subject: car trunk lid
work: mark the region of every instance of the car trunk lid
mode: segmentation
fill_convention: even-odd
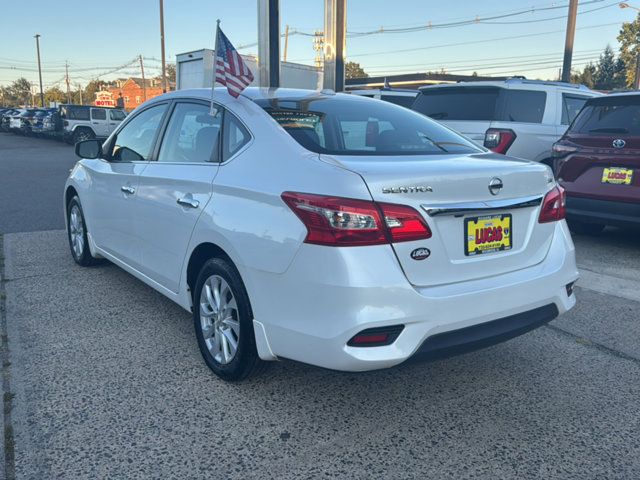
[[[375,201],[411,206],[421,214],[433,233],[430,239],[391,244],[408,280],[416,286],[432,286],[493,276],[519,269],[541,262],[547,254],[552,238],[553,224],[538,224],[537,219],[542,198],[551,187],[552,177],[545,166],[492,154],[472,155],[384,156],[368,157],[320,155],[325,159],[357,173],[364,179]],[[501,224],[511,230],[511,246],[507,249],[490,253],[475,254],[467,252],[469,232],[473,235],[483,226],[473,222],[493,219],[495,224],[508,221],[505,216],[510,216],[510,225]],[[495,195],[490,192],[489,185],[492,180],[502,182],[503,188]],[[429,257],[424,261],[415,259],[425,255],[414,254],[417,249],[429,249]]]

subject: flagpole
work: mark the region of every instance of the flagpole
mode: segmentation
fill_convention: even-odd
[[[213,83],[212,87],[211,96],[210,115],[214,116],[215,111],[214,106],[214,95],[215,87],[217,79],[217,67],[218,45],[218,35],[221,21],[218,18],[216,24],[216,29],[214,45],[213,72]]]

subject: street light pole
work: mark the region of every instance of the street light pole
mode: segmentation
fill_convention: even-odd
[[[159,0],[160,16],[160,27],[161,49],[162,77],[163,94],[167,92],[166,66],[165,53],[165,46],[164,23],[163,0]]]
[[[40,52],[39,41],[40,36],[41,35],[37,34],[33,37],[36,39],[37,55],[38,66],[39,78],[40,93],[41,107],[44,108],[44,97],[41,66]]]
[[[565,47],[562,74],[562,82],[570,82],[571,78],[571,68],[573,48],[575,33],[578,0],[570,0],[567,23]]]

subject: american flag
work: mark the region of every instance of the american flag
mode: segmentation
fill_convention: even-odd
[[[254,79],[253,74],[243,61],[240,55],[219,27],[217,28],[216,49],[216,65],[215,82],[219,83],[226,86],[229,94],[236,98]]]

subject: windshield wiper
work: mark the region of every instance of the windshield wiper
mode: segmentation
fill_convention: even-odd
[[[628,129],[627,129],[623,127],[607,127],[603,128],[590,129],[588,133],[629,133]]]
[[[434,113],[430,113],[426,115],[429,117],[435,119],[442,119],[448,117],[448,113],[446,112],[436,112]]]

